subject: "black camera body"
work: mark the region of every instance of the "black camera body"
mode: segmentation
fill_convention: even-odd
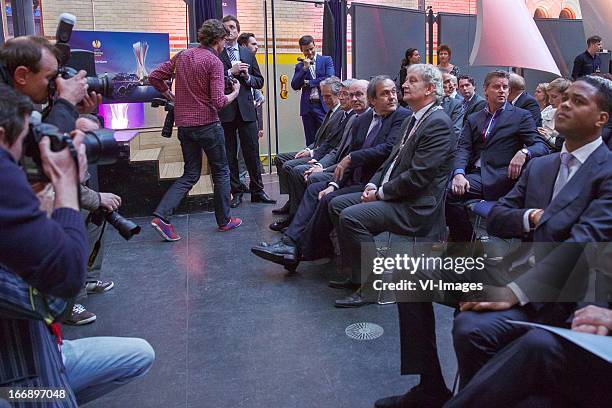
[[[108,211],[104,209],[99,209],[90,214],[90,220],[93,224],[101,226],[105,220],[107,222],[116,229],[125,240],[130,240],[134,235],[138,235],[142,228],[132,221],[123,217],[116,211]]]
[[[174,124],[174,102],[161,98],[154,98],[151,102],[151,107],[155,108],[163,106],[166,112],[167,112],[161,133],[162,137],[171,138]]]
[[[102,95],[104,98],[113,98],[114,87],[113,80],[104,75],[99,77],[95,76],[89,76],[85,78],[88,86],[88,91],[92,91]],[[58,70],[58,77],[65,79],[69,79],[73,77],[78,73],[77,69],[66,66],[61,66]],[[49,95],[52,96],[55,94],[55,81],[49,81]]]
[[[224,76],[224,94],[227,95],[232,93],[233,91],[233,85],[237,82],[239,82],[236,79],[228,76]]]

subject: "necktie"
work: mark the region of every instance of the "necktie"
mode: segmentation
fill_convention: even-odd
[[[316,60],[314,57],[310,66],[310,74],[311,72],[312,79],[316,79]]]
[[[240,61],[237,48],[229,47],[227,48],[228,52],[228,56],[229,56],[231,61]]]
[[[409,135],[416,122],[416,116],[414,115],[413,114],[410,122],[407,128],[405,133],[402,138],[402,142],[401,146],[403,147],[403,146],[406,142]],[[397,151],[401,150],[401,148]]]
[[[573,163],[575,158],[571,153],[567,152],[562,152],[560,155],[561,165],[560,163],[559,173],[554,186],[552,198],[554,199],[567,183],[570,177],[570,168]]]
[[[374,125],[372,126],[365,139],[360,149],[365,149],[371,147],[374,140],[378,134],[382,126],[382,119],[379,115],[374,115],[372,121],[375,121]],[[353,175],[353,181],[360,184],[362,176],[362,166],[354,168]]]
[[[467,112],[469,101],[466,99],[465,98],[462,104],[462,113],[465,114],[466,110]]]

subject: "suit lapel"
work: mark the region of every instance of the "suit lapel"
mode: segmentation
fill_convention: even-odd
[[[230,69],[231,67],[231,60],[227,52],[227,49],[223,49],[223,50],[220,54],[220,58],[224,64],[225,66],[225,68]]]

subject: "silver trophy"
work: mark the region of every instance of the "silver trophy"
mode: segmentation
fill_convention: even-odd
[[[148,43],[145,41],[140,41],[133,44],[133,49],[136,59],[137,63],[136,74],[140,81],[144,81],[148,77],[148,73],[145,66],[145,62],[148,49]]]

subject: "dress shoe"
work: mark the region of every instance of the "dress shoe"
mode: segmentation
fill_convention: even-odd
[[[233,208],[235,208],[239,206],[242,202],[242,193],[238,193],[234,194],[232,199],[230,203],[230,207]]]
[[[292,219],[291,218],[288,218],[277,221],[276,221],[269,225],[269,228],[274,231],[281,232],[285,229],[290,225]]]
[[[375,408],[409,408],[413,407],[424,408],[437,408],[441,407],[452,397],[452,393],[448,389],[444,388],[440,391],[433,393],[425,392],[424,388],[420,385],[418,385],[403,395],[393,396],[380,399],[375,402]]]
[[[251,194],[251,202],[254,203],[275,204],[276,204],[277,201],[271,198],[263,191],[253,194]]]
[[[355,284],[348,278],[344,278],[346,279],[334,280],[330,280],[327,285],[331,288],[338,289],[350,289],[355,290],[359,288],[360,286],[359,284]]]
[[[287,201],[282,207],[278,208],[272,210],[272,213],[275,214],[284,215],[289,214],[290,206],[289,201]]]
[[[364,306],[373,302],[366,301],[363,297],[360,290],[357,291],[345,298],[336,300],[335,302],[335,306],[341,308],[354,308]]]
[[[250,189],[249,188],[246,184],[243,183],[242,182],[238,188],[238,192],[243,193],[250,193]]]
[[[285,266],[295,268],[299,262],[299,258],[297,248],[295,245],[291,245],[281,240],[275,243],[271,244],[263,242],[259,245],[251,248],[252,253],[261,258]]]

